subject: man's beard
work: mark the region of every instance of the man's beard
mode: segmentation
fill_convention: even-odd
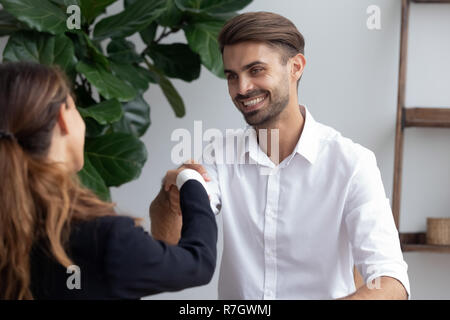
[[[264,99],[269,99],[267,105],[260,109],[245,113],[238,107],[244,116],[245,120],[249,125],[254,126],[263,126],[275,121],[286,107],[289,101],[288,80],[284,85],[284,87],[282,83],[271,95],[268,91],[258,89],[250,92],[244,96],[240,95],[236,96],[235,100],[238,101],[242,99],[248,99],[265,93],[267,97]],[[286,91],[281,90],[283,87],[287,89]]]
[[[272,99],[269,103],[264,109],[260,109],[247,113],[243,113],[245,119],[248,124],[254,126],[262,126],[270,123],[276,120],[287,105],[289,100],[289,93],[279,96],[273,98],[269,94],[266,99]]]

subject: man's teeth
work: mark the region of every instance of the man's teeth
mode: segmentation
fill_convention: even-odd
[[[266,98],[264,97],[261,97],[247,101],[243,102],[244,105],[248,107],[248,106],[252,106],[255,105],[260,102],[264,100]]]

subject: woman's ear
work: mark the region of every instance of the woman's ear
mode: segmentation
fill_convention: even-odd
[[[291,75],[296,83],[299,80],[303,73],[306,64],[306,60],[303,54],[299,53],[298,54],[292,57],[291,60]]]
[[[58,119],[57,124],[59,127],[60,131],[62,135],[66,135],[68,132],[68,115],[66,103],[62,103],[59,109],[58,115]]]

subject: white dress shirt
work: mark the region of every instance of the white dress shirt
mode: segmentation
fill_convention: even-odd
[[[305,106],[300,106],[305,122],[302,134],[292,154],[282,161],[279,165],[275,165],[259,147],[255,132],[246,139],[244,134],[238,136],[233,163],[225,163],[213,157],[224,153],[214,141],[205,148],[204,154],[212,155],[214,161],[202,162],[212,180],[206,184],[214,212],[222,212],[224,244],[219,283],[219,299],[331,299],[343,297],[354,292],[353,266],[355,265],[366,282],[370,282],[376,291],[377,283],[371,280],[381,276],[388,276],[398,279],[404,286],[409,294],[409,280],[389,202],[386,196],[374,153],[340,134],[336,130],[315,121]]]

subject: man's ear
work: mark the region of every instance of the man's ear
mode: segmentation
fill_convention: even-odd
[[[58,119],[57,124],[59,127],[60,131],[62,135],[66,135],[68,132],[68,124],[66,103],[62,103],[59,109],[58,115]]]
[[[299,80],[303,73],[304,69],[306,65],[306,60],[304,55],[300,53],[298,53],[298,54],[292,57],[291,60],[291,75],[296,83]]]

